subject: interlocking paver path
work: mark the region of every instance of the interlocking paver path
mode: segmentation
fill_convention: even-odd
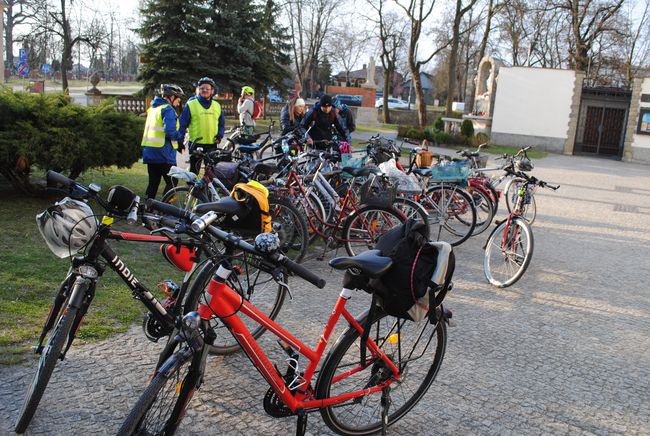
[[[592,158],[552,156],[537,161],[533,175],[562,185],[559,191],[538,191],[538,217],[534,225],[535,248],[532,263],[522,280],[510,289],[499,290],[487,285],[482,272],[484,234],[472,239],[457,249],[456,287],[447,299],[458,326],[449,330],[447,353],[436,382],[415,410],[392,428],[392,434],[650,434],[650,167]],[[100,343],[73,347],[67,360],[58,366],[29,430],[30,434],[113,434],[147,382],[159,345],[149,343],[135,326],[129,332]],[[210,358],[206,383],[195,397],[179,434],[294,434],[295,418],[273,419],[263,412],[262,399],[267,387],[244,355]],[[294,301],[287,302],[278,319],[313,345],[337,295],[341,274],[313,261],[310,266],[328,277],[328,286],[323,291],[293,280]],[[0,368],[0,433],[10,433],[34,364]],[[308,429],[311,434],[330,433],[317,414],[310,416]],[[353,311],[361,311],[370,301],[364,292],[354,295]],[[265,335],[263,343],[272,348],[274,343]]]

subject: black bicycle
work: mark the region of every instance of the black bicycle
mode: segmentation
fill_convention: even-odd
[[[150,214],[141,214],[142,222],[150,228],[155,228],[150,235],[114,231],[111,227],[114,218],[125,218],[133,224],[138,220],[139,198],[124,187],[113,187],[105,201],[99,194],[101,188],[93,184],[87,187],[51,170],[47,174],[48,183],[66,186],[68,196],[39,216],[40,230],[51,250],[59,257],[72,256],[71,266],[56,295],[51,309],[34,350],[40,357],[35,376],[29,387],[15,426],[16,433],[24,433],[32,419],[58,360],[64,359],[74,340],[78,329],[94,298],[97,284],[107,267],[115,271],[133,293],[134,298],[141,301],[148,310],[143,325],[147,337],[154,341],[167,336],[174,337],[178,316],[196,309],[199,297],[190,298],[186,294],[195,277],[200,283],[215,272],[219,261],[225,256],[223,248],[199,228],[193,230],[178,219]],[[109,240],[118,240],[169,244],[165,251],[171,263],[186,271],[182,286],[165,281],[166,300],[159,301],[109,245]],[[286,277],[269,274],[244,259],[249,268],[234,277],[233,286],[248,299],[260,303],[267,316],[275,318],[282,304],[286,291]],[[217,215],[237,212],[237,203],[227,201],[205,205],[206,209]],[[97,224],[93,210],[85,203],[92,199],[105,209],[107,215]],[[234,352],[232,344],[215,342],[210,351],[224,354]],[[63,220],[62,224],[69,227],[67,236],[62,231],[55,219]],[[265,330],[261,328],[255,332],[259,337]]]

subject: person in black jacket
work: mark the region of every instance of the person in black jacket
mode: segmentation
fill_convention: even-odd
[[[306,107],[305,102],[302,98],[298,97],[293,99],[282,109],[280,117],[281,129],[281,136],[300,128],[301,121],[302,121],[305,115],[305,109]]]
[[[321,97],[319,102],[315,104],[313,108],[306,114],[301,123],[301,127],[306,131],[308,130],[308,143],[312,144],[316,141],[332,140],[333,136],[333,127],[340,138],[347,138],[348,134],[342,125],[338,116],[332,106],[332,97],[326,94]],[[315,148],[323,148],[322,145],[317,144]]]

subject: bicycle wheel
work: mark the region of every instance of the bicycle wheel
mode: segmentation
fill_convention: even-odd
[[[427,190],[426,195],[421,197],[420,201],[430,215],[429,224],[429,238],[435,241],[444,241],[449,243],[453,246],[459,245],[468,239],[471,235],[476,222],[476,210],[470,195],[455,185],[441,185],[432,187]]]
[[[514,216],[509,224],[507,220],[497,226],[488,239],[485,250],[484,263],[484,274],[488,281],[493,285],[501,288],[510,286],[519,280],[526,270],[532,258],[534,242],[530,225],[523,219]]]
[[[445,322],[438,322],[435,326],[426,320],[418,323],[389,316],[377,308],[378,313],[372,323],[369,336],[400,370],[401,376],[400,381],[391,384],[390,398],[392,402],[389,410],[388,423],[392,424],[401,418],[415,406],[431,386],[441,366],[445,352],[447,336]],[[384,362],[376,358],[368,351],[366,366],[361,368],[360,359],[360,334],[355,328],[349,328],[326,358],[316,385],[316,397],[322,399],[369,388],[385,380],[391,375]],[[382,427],[381,391],[349,401],[321,409],[322,418],[331,430],[339,434],[356,435],[368,435],[379,431]],[[361,321],[361,325],[365,325],[365,321]]]
[[[74,321],[76,317],[78,309],[68,305],[68,301],[65,301],[58,320],[51,333],[41,353],[35,376],[28,388],[24,402],[15,425],[15,433],[24,433],[30,423],[42,397],[58,360],[60,358],[63,347],[67,340]]]
[[[282,306],[287,292],[285,287],[275,282],[271,275],[255,267],[253,259],[240,257],[230,260],[236,271],[240,270],[239,275],[234,271],[229,280],[229,286],[253,304],[259,310],[271,319],[276,318]],[[189,291],[183,309],[184,313],[197,310],[200,301],[205,303],[205,292],[213,275],[219,267],[219,261],[209,259],[198,274]],[[211,354],[225,355],[234,353],[240,348],[237,342],[232,336],[226,326],[215,317],[209,322],[216,335],[216,339],[210,350]],[[265,331],[264,327],[245,316],[241,316],[242,321],[251,332],[254,338],[259,338]],[[283,282],[287,283],[286,275]]]
[[[492,202],[489,194],[477,188],[472,188],[471,195],[476,212],[476,224],[471,236],[475,236],[485,231],[490,225],[495,214],[494,206]]]
[[[536,204],[533,189],[535,188],[531,185],[528,190],[528,192],[524,194],[520,216],[524,218],[529,224],[533,223],[536,217]],[[510,214],[516,205],[519,189],[525,187],[525,181],[520,178],[514,178],[509,181],[504,193],[506,200],[506,206]]]
[[[306,253],[309,243],[309,231],[306,219],[299,209],[295,206],[287,199],[274,196],[269,198],[269,212],[271,217],[273,230],[279,237],[281,246],[280,249],[285,255],[296,262],[300,262]]]
[[[410,199],[400,197],[393,200],[392,206],[396,209],[400,211],[405,215],[407,219],[411,219],[418,220],[426,224],[427,224],[425,237],[426,235],[428,238],[429,227],[428,225],[429,215],[425,208],[420,204]]]
[[[170,435],[174,433],[178,426],[195,389],[196,383],[199,377],[194,362],[198,355],[193,360],[191,351],[185,347],[170,357],[164,364],[168,369],[163,372],[158,372],[133,407],[119,430],[117,435]]]
[[[196,205],[207,201],[202,192],[198,196],[195,191],[199,190],[189,186],[178,186],[171,189],[163,196],[161,201],[165,203],[171,204],[184,210],[192,210]]]
[[[406,221],[406,217],[400,212],[390,207],[370,206],[365,206],[355,212],[347,218],[344,224],[342,233],[346,250],[349,256],[354,256],[364,251],[373,249],[376,244],[379,237],[388,231]]]

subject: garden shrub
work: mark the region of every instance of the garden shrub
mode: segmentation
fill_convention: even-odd
[[[472,121],[468,119],[464,119],[466,120],[463,120],[460,126],[460,130],[462,135],[466,137],[470,138],[474,136],[474,129]]]
[[[63,94],[30,94],[2,88],[0,92],[0,173],[8,179],[19,189],[32,194],[37,190],[30,182],[30,171],[35,166],[43,170],[53,169],[75,178],[86,169],[116,165],[121,168],[129,167],[139,159],[142,134],[145,120],[132,114],[115,112],[110,102],[94,107],[84,107],[70,102],[70,98]]]
[[[442,117],[437,117],[434,123],[434,129],[438,131],[444,131],[444,122],[442,119]]]

